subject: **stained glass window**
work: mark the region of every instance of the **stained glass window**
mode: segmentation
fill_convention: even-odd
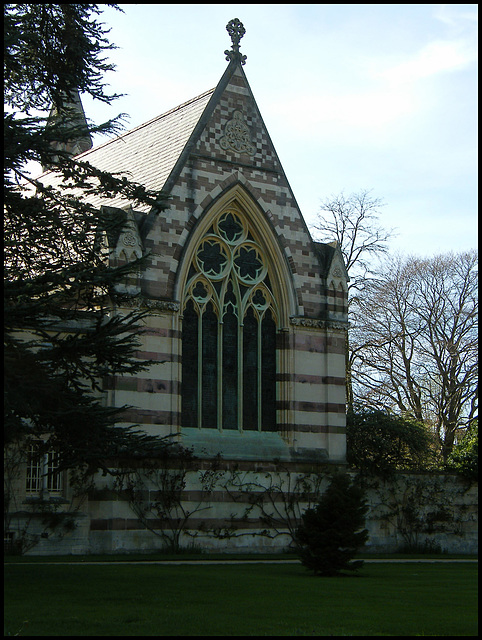
[[[270,287],[268,265],[262,245],[239,212],[231,210],[221,213],[197,244],[184,291],[182,339],[182,426],[189,427],[259,431],[276,429],[276,354],[277,304]]]

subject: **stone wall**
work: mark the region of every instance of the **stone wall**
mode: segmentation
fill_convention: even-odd
[[[96,480],[96,489],[90,493],[88,503],[83,503],[81,512],[74,513],[75,525],[71,530],[46,530],[44,520],[30,515],[29,534],[37,535],[38,543],[27,551],[28,555],[155,552],[165,548],[172,542],[181,546],[211,551],[240,552],[265,552],[286,550],[291,540],[289,529],[293,531],[297,519],[305,508],[316,503],[316,492],[323,492],[330,480],[331,473],[342,470],[326,464],[322,471],[306,463],[288,464],[235,462],[218,464],[206,461],[201,469],[178,471],[171,468],[167,477],[162,475],[166,470],[159,469],[149,475],[131,475],[129,481],[116,485],[108,475]],[[369,509],[366,522],[369,538],[365,551],[373,553],[390,553],[404,550],[466,554],[476,554],[478,549],[478,483],[468,483],[455,474],[429,473],[396,474],[391,480],[371,479],[364,481]],[[176,494],[170,495],[168,506],[162,503],[162,493],[169,484],[176,487]],[[16,513],[17,530],[21,529],[27,514]]]
[[[322,491],[328,485],[331,473],[337,470],[334,465],[326,465],[321,472],[308,464],[281,464],[234,462],[211,466],[206,462],[204,468],[197,472],[189,471],[183,477],[182,505],[173,501],[169,509],[159,508],[144,512],[145,522],[138,518],[126,492],[112,493],[107,486],[93,495],[90,505],[92,516],[90,537],[91,551],[98,552],[152,551],[162,548],[175,533],[184,514],[189,512],[178,538],[179,545],[208,551],[245,552],[286,550],[291,540],[288,530],[306,507],[314,505],[316,499],[308,494]],[[478,528],[478,484],[469,484],[455,474],[398,474],[389,480],[370,479],[364,482],[369,509],[366,525],[370,535],[366,551],[376,553],[389,553],[403,550],[468,554],[477,552]],[[151,476],[136,485],[137,509],[148,504],[156,504],[163,481]],[[163,527],[166,536],[158,535]],[[156,530],[156,534],[150,531],[149,526]]]
[[[420,473],[410,474],[398,474],[391,480],[371,480],[367,482],[367,500],[369,507],[367,526],[370,536],[367,546],[367,551],[378,552],[392,552],[404,549],[426,551],[440,551],[450,553],[478,553],[478,484],[468,482],[454,474]]]

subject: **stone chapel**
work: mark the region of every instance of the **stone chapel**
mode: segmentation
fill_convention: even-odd
[[[118,237],[107,239],[109,256],[124,261],[147,254],[146,266],[138,276],[125,283],[126,311],[134,305],[149,309],[138,357],[155,361],[151,368],[135,377],[116,377],[107,390],[107,402],[113,406],[131,405],[125,424],[135,423],[150,434],[171,435],[201,459],[210,460],[219,454],[224,463],[242,465],[246,469],[264,470],[276,460],[292,466],[309,463],[344,464],[345,458],[345,362],[347,319],[347,274],[338,245],[313,242],[243,70],[246,57],[239,52],[244,26],[235,19],[227,25],[233,47],[225,52],[228,65],[216,87],[101,145],[84,151],[79,157],[104,170],[125,173],[133,180],[169,196],[168,208],[160,214],[143,208],[134,210],[123,200],[95,203],[125,218],[125,227]],[[133,550],[154,547],[133,514],[112,497],[105,478],[98,478],[96,490],[82,508],[83,520],[70,544],[70,552]],[[214,517],[221,518],[218,506]]]

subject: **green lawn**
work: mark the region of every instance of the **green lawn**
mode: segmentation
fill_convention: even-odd
[[[467,636],[477,635],[477,565],[468,563],[454,564],[366,564],[357,576],[334,578],[314,577],[298,564],[182,565],[90,565],[79,563],[71,565],[50,565],[17,563],[5,565],[5,635],[45,636],[197,636],[278,636],[351,635],[355,636],[412,635]]]

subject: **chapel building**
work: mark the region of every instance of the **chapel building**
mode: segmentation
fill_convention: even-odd
[[[124,261],[147,256],[142,272],[124,284],[125,312],[134,307],[149,308],[138,357],[154,361],[150,368],[134,377],[116,377],[109,381],[106,402],[112,406],[130,405],[123,424],[137,424],[149,434],[172,437],[206,461],[220,455],[223,461],[259,470],[276,460],[291,465],[314,463],[344,465],[346,447],[345,369],[347,320],[347,274],[338,244],[314,243],[293,194],[246,77],[239,42],[245,30],[237,19],[228,24],[233,46],[226,54],[229,64],[216,87],[110,141],[83,152],[78,157],[105,171],[125,173],[131,180],[170,197],[165,211],[140,207],[133,210],[126,201],[95,202],[126,222],[120,235],[105,239],[111,260]],[[98,490],[85,507],[83,551],[135,550],[138,543],[147,549],[148,543],[136,536],[135,517],[122,514],[99,480]]]

